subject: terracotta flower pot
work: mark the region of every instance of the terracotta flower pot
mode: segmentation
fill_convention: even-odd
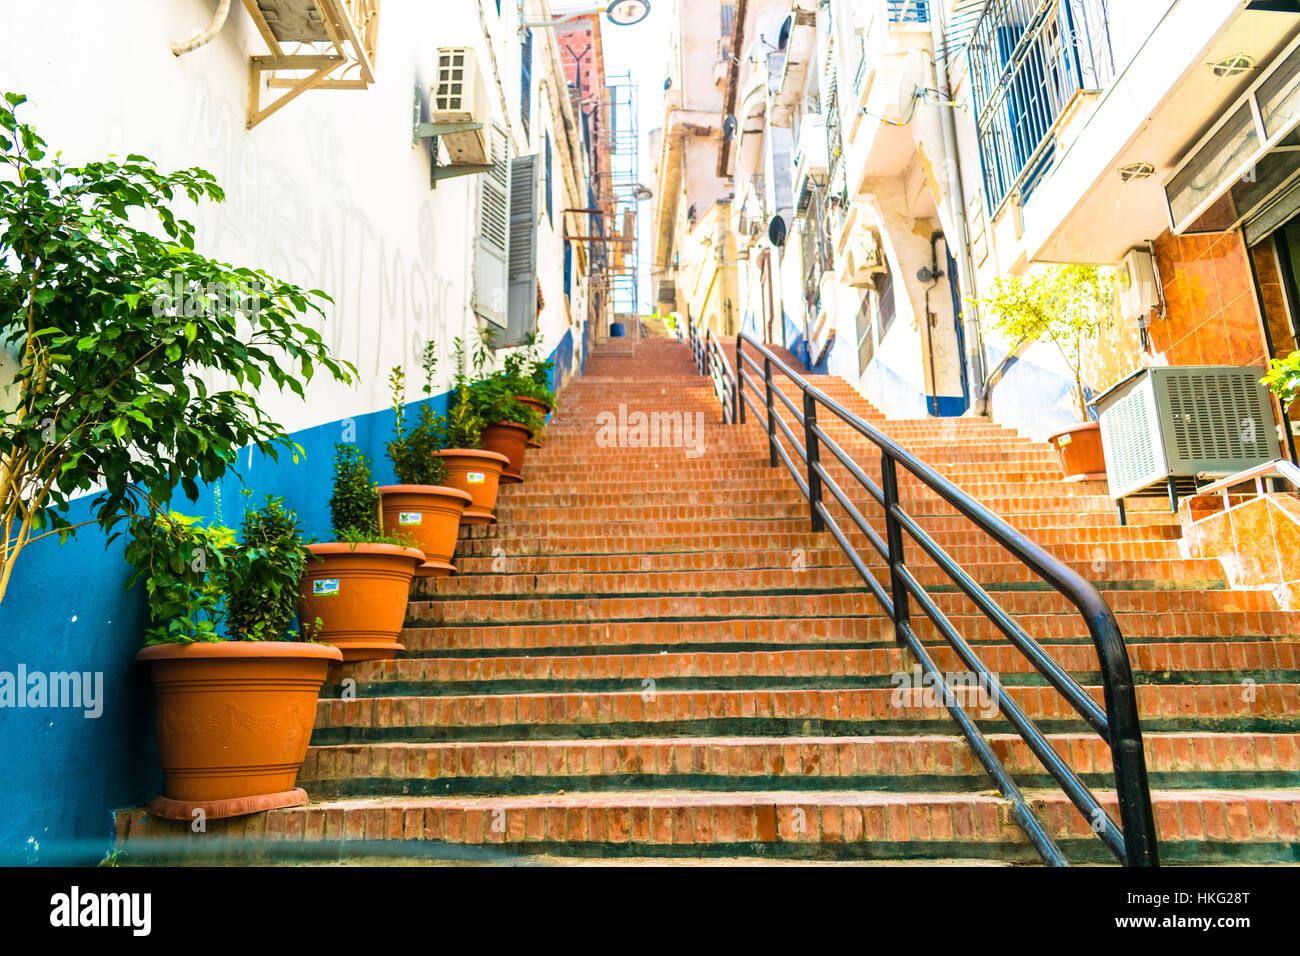
[[[532,408],[537,411],[544,421],[551,411],[551,407],[545,402],[539,399],[522,396],[515,396],[518,401]],[[541,444],[531,433],[526,447],[533,448],[540,448]]]
[[[323,561],[309,560],[299,607],[299,617],[304,626],[319,618],[324,626],[318,639],[341,649],[345,661],[392,659],[404,648],[397,642],[405,622],[411,581],[418,567],[425,563],[425,556],[417,549],[383,544],[326,543],[310,545],[309,550]]]
[[[472,449],[446,449],[436,453],[444,460],[449,473],[447,485],[470,494],[472,500],[461,520],[462,525],[484,525],[496,522],[495,509],[501,474],[509,462],[505,456],[495,452]]]
[[[1106,470],[1100,426],[1097,421],[1074,426],[1050,437],[1049,441],[1058,454],[1066,481],[1105,480]]]
[[[137,660],[150,663],[152,680],[157,692],[157,733],[160,761],[164,776],[164,794],[150,804],[150,812],[167,819],[192,820],[199,809],[211,820],[307,803],[307,794],[296,786],[296,777],[304,759],[315,720],[318,695],[330,663],[343,657],[339,649],[309,642],[210,642],[148,646],[137,655]]]
[[[416,485],[397,485],[378,488],[382,497],[383,526],[386,535],[409,534],[425,557],[425,561],[416,571],[416,577],[445,577],[457,571],[451,561],[455,551],[462,516],[471,499],[470,494],[451,487]]]
[[[486,426],[482,432],[482,439],[485,449],[503,455],[509,460],[501,476],[500,482],[510,484],[523,482],[522,472],[528,440],[531,434],[531,430],[522,424],[507,422],[498,422]]]

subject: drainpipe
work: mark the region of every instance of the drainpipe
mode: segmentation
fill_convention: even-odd
[[[208,26],[185,41],[179,41],[171,43],[171,49],[174,55],[178,57],[202,47],[213,40],[227,21],[232,0],[221,0]]]
[[[967,377],[972,404],[967,414],[982,415],[987,413],[987,398],[985,391],[984,358],[977,309],[967,301],[975,295],[974,267],[970,249],[969,229],[965,211],[966,206],[957,141],[954,106],[944,105],[940,108],[943,139],[946,156],[947,185],[952,208],[952,216],[957,235],[957,263],[964,335],[967,354]],[[948,80],[944,32],[941,20],[941,5],[932,3],[930,7],[932,39],[939,97],[944,104],[953,102]]]

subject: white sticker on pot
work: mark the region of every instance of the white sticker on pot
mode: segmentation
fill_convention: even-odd
[[[422,525],[422,513],[416,512],[414,513],[400,513],[399,518],[399,524],[403,526]]]
[[[1058,440],[1058,446],[1063,446],[1068,445],[1072,443],[1072,436],[1067,434],[1059,437]]]
[[[315,596],[332,596],[340,594],[340,583],[339,579],[319,579],[313,582],[314,585],[313,592]]]
[[[471,472],[467,474],[467,482],[471,484],[481,484],[485,482],[487,476],[483,473],[479,473]]]

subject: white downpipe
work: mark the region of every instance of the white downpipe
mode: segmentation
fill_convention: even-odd
[[[228,19],[231,4],[231,0],[221,0],[208,26],[185,41],[179,41],[171,43],[171,49],[174,55],[178,57],[202,47],[213,40],[220,31]]]

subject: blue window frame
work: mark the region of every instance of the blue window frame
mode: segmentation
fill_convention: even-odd
[[[550,134],[548,130],[545,134],[544,164],[545,176],[545,198],[548,221],[554,226],[553,199],[553,154]]]
[[[533,30],[526,30],[521,45],[521,105],[520,112],[522,128],[526,139],[530,138],[532,78],[533,66]]]
[[[987,206],[993,214],[1013,192],[1026,200],[1054,163],[1056,152],[1053,134],[1059,118],[1079,91],[1102,88],[1114,73],[1107,26],[1107,0],[991,0],[974,29],[967,47]]]

